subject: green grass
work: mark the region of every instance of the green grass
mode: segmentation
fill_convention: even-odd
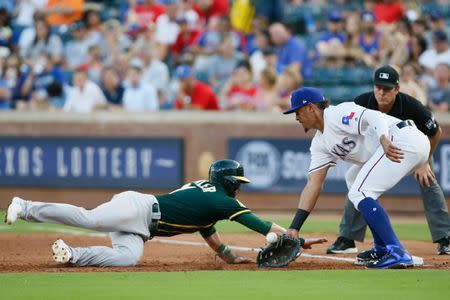
[[[56,232],[61,229],[66,230],[89,231],[72,227],[54,224],[30,223],[20,220],[12,226],[10,226],[0,223],[0,232]],[[431,239],[428,227],[426,223],[411,223],[393,223],[394,229],[401,240],[409,240],[430,241]],[[333,220],[318,220],[311,217],[306,222],[301,232],[310,233],[338,233],[340,217]],[[224,221],[220,221],[217,225],[218,231],[224,233],[250,233],[252,231],[236,222]],[[282,226],[287,227],[289,226],[291,219],[287,217],[283,218],[278,217],[271,220]],[[3,220],[5,212],[0,212],[0,219]],[[368,229],[367,233],[369,237],[371,232]]]
[[[349,299],[409,299],[440,299],[449,296],[450,272],[423,270],[373,271],[363,270],[359,271],[293,271],[227,272],[223,271],[158,273],[18,273],[0,274],[0,295],[5,299],[141,299],[181,299],[185,300],[206,299],[256,299],[260,300],[269,299]]]

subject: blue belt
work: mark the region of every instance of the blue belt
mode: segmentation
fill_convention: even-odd
[[[396,124],[396,126],[400,129],[404,128],[402,127],[411,126],[415,126],[414,122],[411,120],[405,120],[403,121],[402,121]]]

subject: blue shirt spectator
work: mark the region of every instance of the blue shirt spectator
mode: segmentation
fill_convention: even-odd
[[[123,102],[123,98],[125,89],[120,79],[118,71],[113,66],[109,66],[104,68],[101,77],[101,88],[105,96],[108,103],[114,105],[121,106]]]
[[[270,26],[269,31],[273,42],[276,46],[276,51],[277,61],[276,70],[278,74],[282,73],[287,67],[293,67],[302,74],[303,78],[309,78],[312,74],[312,63],[308,55],[308,51],[305,43],[299,39],[291,36],[291,35],[283,24],[279,23],[275,23]]]

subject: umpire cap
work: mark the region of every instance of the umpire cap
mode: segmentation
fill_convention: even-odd
[[[399,75],[397,71],[392,67],[388,65],[386,65],[379,68],[375,71],[374,78],[374,85],[386,86],[391,88],[397,86],[399,83]]]

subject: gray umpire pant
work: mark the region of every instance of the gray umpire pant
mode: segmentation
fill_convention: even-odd
[[[429,227],[433,243],[449,235],[450,231],[450,219],[449,212],[445,198],[441,188],[438,183],[434,183],[427,187],[420,186],[426,219]],[[339,235],[348,239],[363,242],[367,225],[361,213],[356,210],[352,202],[347,198],[345,202],[344,210],[340,225],[340,231]]]
[[[135,265],[141,257],[143,253],[144,239],[150,236],[149,228],[152,217],[152,205],[157,201],[154,196],[131,191],[127,191],[116,195],[108,202],[102,204],[91,210],[67,204],[37,202],[31,201],[24,201],[23,205],[24,213],[23,219],[35,222],[56,223],[105,232],[109,232],[112,243],[112,248],[103,246],[84,247],[80,248],[70,247],[72,254],[71,263],[78,266],[128,266]]]

